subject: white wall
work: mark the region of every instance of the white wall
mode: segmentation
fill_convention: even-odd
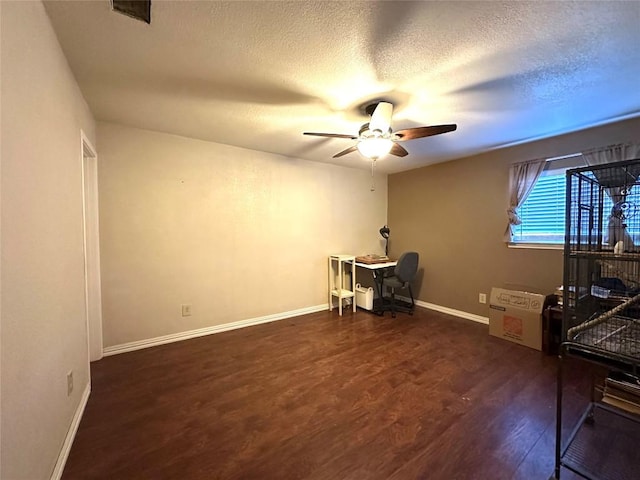
[[[327,255],[334,253],[383,253],[383,248],[378,230],[387,220],[387,180],[385,174],[376,178],[376,190],[371,192],[371,171],[331,166],[223,145],[103,123],[98,123],[100,213],[104,346],[110,347],[171,334],[327,304]],[[192,317],[181,317],[181,304],[192,304]]]
[[[1,426],[2,432],[0,477],[5,480],[22,479],[36,480],[50,478],[74,416],[78,409],[89,380],[84,291],[83,229],[82,225],[81,128],[94,143],[95,125],[61,50],[41,2],[3,2],[1,13],[1,171],[1,330],[1,387],[2,399]],[[71,396],[67,396],[66,372],[74,371],[75,388]]]

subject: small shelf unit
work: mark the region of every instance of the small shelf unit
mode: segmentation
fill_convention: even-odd
[[[341,317],[343,308],[343,300],[349,298],[353,300],[351,302],[354,313],[356,309],[355,295],[356,283],[355,255],[350,255],[338,254],[336,255],[330,255],[328,259],[329,291],[329,310],[333,309],[334,300],[337,299],[339,314]],[[350,282],[346,279],[350,276]],[[347,271],[349,268],[349,276]]]

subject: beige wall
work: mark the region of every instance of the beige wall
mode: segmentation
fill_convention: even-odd
[[[518,285],[549,293],[562,282],[562,252],[558,250],[508,249],[503,239],[507,219],[506,212],[508,181],[508,171],[510,163],[542,157],[552,157],[616,143],[640,139],[640,118],[499,150],[459,160],[430,166],[389,176],[389,226],[391,230],[390,254],[397,255],[404,250],[417,250],[421,256],[421,268],[417,298],[425,302],[482,316],[488,316],[488,307],[477,302],[480,291],[489,294],[492,286]]]
[[[1,365],[2,403],[1,478],[34,480],[50,478],[72,420],[89,380],[84,292],[81,161],[81,128],[92,142],[95,134],[93,120],[64,58],[42,4],[38,2],[2,2],[1,21],[1,138],[1,223],[2,227],[1,256]],[[71,396],[67,397],[66,372],[74,371],[75,388]]]
[[[334,253],[382,253],[378,229],[386,222],[387,210],[386,176],[380,175],[372,193],[370,172],[305,161],[223,145],[103,123],[98,123],[100,214],[104,340],[105,347],[323,305],[327,303],[327,255]],[[181,304],[192,304],[192,316],[181,317]]]

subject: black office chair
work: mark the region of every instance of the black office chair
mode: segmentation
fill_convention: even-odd
[[[382,281],[383,293],[387,288],[391,288],[391,295],[389,303],[387,306],[392,313],[392,317],[395,318],[397,310],[412,314],[415,304],[411,288],[411,284],[417,272],[419,261],[419,254],[416,252],[404,252],[400,257],[392,273],[388,276],[383,277]],[[408,289],[411,300],[411,306],[407,308],[396,304],[395,299],[395,289]]]

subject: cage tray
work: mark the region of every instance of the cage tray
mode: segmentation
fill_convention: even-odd
[[[588,478],[596,478],[602,480],[637,480],[640,469],[636,446],[640,444],[640,427],[637,420],[621,414],[602,405],[594,404],[592,414],[593,423],[585,421],[589,412],[587,411],[570,441],[563,456],[562,464]]]
[[[640,327],[638,319],[616,315],[607,320],[585,329],[575,334],[571,341],[577,343],[593,347],[610,352],[631,357],[640,357]]]

